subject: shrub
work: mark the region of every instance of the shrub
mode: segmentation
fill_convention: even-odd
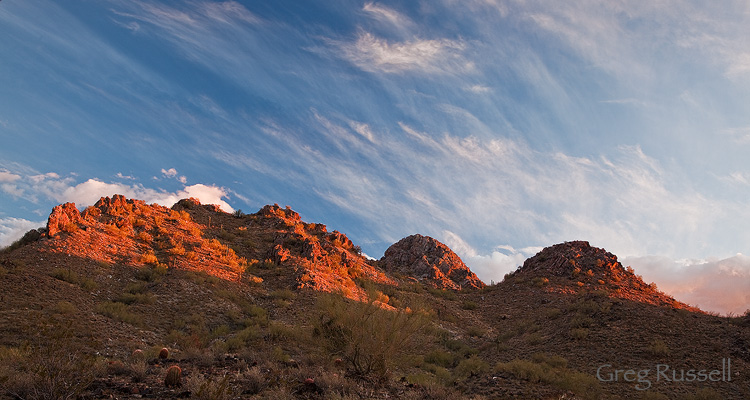
[[[530,345],[537,345],[542,343],[543,339],[542,335],[538,332],[536,332],[529,334],[526,338],[526,342]]]
[[[453,366],[455,362],[455,358],[452,353],[439,350],[434,350],[424,355],[424,361],[444,368],[449,368]]]
[[[585,328],[572,328],[569,333],[571,338],[577,340],[582,340],[588,337],[589,331],[589,329]]]
[[[474,326],[470,326],[467,330],[467,334],[472,337],[481,337],[485,334],[484,330],[479,327]]]
[[[115,298],[114,301],[128,305],[135,304],[151,304],[154,302],[154,298],[151,294],[147,293],[123,293]]]
[[[471,377],[480,375],[484,373],[489,369],[489,365],[478,357],[477,356],[473,356],[469,358],[462,360],[454,370],[454,375],[457,380],[464,380]]]
[[[415,349],[419,343],[420,335],[429,322],[423,312],[402,310],[392,311],[382,309],[372,302],[364,303],[349,301],[337,295],[322,296],[318,306],[320,314],[313,334],[322,338],[327,349],[331,354],[343,358],[352,373],[360,377],[371,376],[384,380],[393,368],[397,366],[399,360]]]
[[[278,300],[291,301],[295,299],[296,295],[294,292],[288,289],[279,289],[281,290],[277,290],[270,293],[270,297],[275,300]]]
[[[211,378],[207,378],[201,375],[197,375],[187,379],[186,385],[191,393],[190,397],[202,400],[220,400],[233,397],[231,385],[230,387],[229,382],[230,375],[226,375],[222,378],[215,381]]]
[[[48,399],[76,399],[83,393],[103,371],[102,365],[98,363],[95,358],[81,352],[80,344],[73,342],[73,331],[68,327],[55,326],[50,332],[45,330],[42,334],[45,339],[44,344],[10,349],[0,348],[0,386],[3,390],[2,395],[8,394],[11,398]]]
[[[60,301],[55,305],[54,309],[57,313],[66,314],[71,314],[77,311],[77,308],[71,303],[67,301]]]
[[[118,321],[127,323],[138,326],[143,324],[142,317],[129,311],[127,305],[119,302],[114,302],[108,301],[98,304],[96,307],[96,311],[101,314]]]
[[[571,328],[588,328],[592,325],[594,321],[589,317],[581,315],[577,315],[571,320],[570,324]]]
[[[433,295],[436,296],[443,298],[447,300],[456,300],[457,298],[456,293],[450,290],[441,289],[429,287],[427,287],[427,291]]]
[[[140,280],[148,282],[154,282],[159,280],[163,276],[167,273],[167,269],[164,265],[159,264],[149,267],[143,267],[137,270],[135,274],[135,277]]]
[[[548,384],[564,390],[569,390],[585,399],[600,399],[602,392],[598,381],[595,377],[579,372],[570,370],[565,367],[567,361],[560,357],[553,356],[549,357],[545,355],[535,355],[534,357],[538,362],[516,359],[506,363],[498,363],[495,369],[498,372],[506,372],[511,374],[518,378],[534,383],[540,382]]]
[[[532,279],[532,284],[537,287],[541,287],[546,285],[549,284],[549,279],[545,277],[536,277]]]
[[[150,264],[154,265],[158,264],[158,260],[157,256],[152,252],[154,251],[149,251],[149,252],[142,254],[139,259],[139,262],[145,264]]]
[[[649,354],[655,357],[665,356],[669,355],[670,351],[666,344],[661,340],[657,339],[652,341],[646,350],[648,354]]]
[[[478,306],[476,302],[467,300],[462,303],[462,308],[466,310],[475,310]]]
[[[94,289],[97,285],[94,281],[88,278],[82,277],[69,269],[61,268],[55,268],[50,274],[50,276],[63,281],[73,284],[75,284],[86,290],[90,290]]]
[[[259,367],[253,366],[238,376],[243,381],[244,393],[251,395],[258,394],[264,391],[268,386],[268,380],[264,376]]]

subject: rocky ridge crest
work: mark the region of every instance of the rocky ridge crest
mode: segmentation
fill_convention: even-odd
[[[621,298],[651,304],[698,311],[698,309],[680,302],[658,290],[655,284],[648,284],[629,267],[623,267],[615,255],[601,248],[593,247],[586,241],[570,241],[547,247],[524,262],[523,266],[513,273],[507,276],[506,280],[519,279],[529,281],[549,291],[568,293],[575,293],[585,291],[599,291],[611,297]]]
[[[422,282],[427,283],[441,289],[459,290],[469,288],[479,289],[486,286],[463,262],[448,246],[431,237],[415,234],[402,239],[388,248],[379,262],[386,271],[413,277]]]

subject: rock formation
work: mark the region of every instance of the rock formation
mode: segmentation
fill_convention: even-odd
[[[388,272],[410,276],[439,288],[457,290],[469,288],[481,288],[485,285],[463,262],[448,246],[431,237],[417,234],[402,239],[388,248],[380,262],[381,266]]]
[[[657,290],[655,284],[648,284],[643,281],[641,276],[635,274],[631,267],[624,268],[615,255],[601,248],[593,247],[586,241],[570,241],[547,247],[524,262],[523,266],[513,273],[507,276],[506,280],[526,281],[550,291],[569,293],[592,291],[606,294],[610,297],[623,298],[640,302],[686,309],[697,310]]]

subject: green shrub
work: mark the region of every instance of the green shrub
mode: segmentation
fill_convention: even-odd
[[[590,328],[593,323],[594,322],[592,318],[578,314],[572,319],[570,324],[571,328]]]
[[[292,301],[296,298],[296,294],[291,290],[287,289],[279,289],[281,290],[277,290],[270,293],[270,297],[273,299],[278,300]]]
[[[48,331],[40,332],[45,339],[42,344],[17,348],[0,348],[0,388],[2,388],[2,396],[7,395],[11,398],[46,399],[75,399],[82,395],[98,376],[103,375],[103,367],[95,358],[81,351],[80,343],[74,342],[73,330],[69,327],[55,326]]]
[[[151,294],[147,293],[123,293],[116,297],[114,301],[128,305],[135,304],[151,304],[154,302],[154,298]]]
[[[107,301],[99,304],[96,307],[96,311],[101,314],[118,321],[127,323],[138,326],[142,325],[143,321],[142,317],[129,311],[128,307],[125,303]]]
[[[656,357],[660,357],[669,355],[670,351],[666,344],[661,340],[657,339],[652,341],[646,350],[649,355]]]
[[[95,282],[89,278],[83,277],[76,273],[68,269],[60,268],[56,268],[49,274],[54,278],[73,284],[75,284],[86,290],[93,290],[97,286]]]
[[[349,301],[338,295],[322,296],[318,303],[319,315],[314,334],[323,340],[326,348],[331,354],[342,358],[346,363],[351,373],[361,377],[370,376],[380,379],[385,379],[404,357],[414,350],[424,338],[423,332],[429,321],[423,312],[402,310],[396,311],[383,310],[372,302],[364,303]]]
[[[542,335],[538,332],[536,332],[529,334],[526,338],[526,342],[531,345],[537,345],[542,343],[543,339]]]
[[[61,301],[56,304],[54,308],[55,312],[63,314],[71,314],[77,311],[77,308],[71,303],[67,301]]]
[[[235,393],[234,394],[230,385],[230,375],[225,375],[223,378],[216,380],[199,374],[186,380],[186,385],[191,394],[190,397],[201,400],[221,400],[234,397]]]
[[[448,368],[452,367],[455,363],[455,357],[452,353],[439,350],[434,350],[424,355],[424,361],[444,368]]]
[[[588,337],[589,331],[589,329],[585,328],[573,328],[575,329],[571,329],[569,333],[571,338],[577,340],[582,340]]]
[[[470,377],[477,376],[483,374],[489,370],[489,365],[484,361],[475,355],[467,359],[462,360],[456,367],[454,371],[454,375],[457,380],[464,380]]]
[[[565,367],[567,361],[560,357],[541,355],[538,354],[533,357],[539,362],[516,359],[506,363],[498,363],[495,369],[498,372],[504,372],[509,373],[520,379],[526,380],[533,383],[543,382],[564,390],[568,390],[585,399],[598,399],[602,396],[602,391],[598,380],[593,376],[570,370]]]
[[[537,287],[541,287],[545,286],[549,284],[549,279],[545,277],[536,277],[531,280],[532,284]]]
[[[135,276],[138,279],[147,282],[154,282],[160,280],[167,272],[167,267],[161,264],[157,264],[157,265],[141,267],[136,271]]]
[[[473,356],[478,354],[478,350],[477,350],[462,342],[458,340],[451,339],[447,339],[442,343],[446,348],[466,358]]]
[[[426,288],[429,293],[435,296],[437,296],[443,298],[447,300],[456,300],[457,296],[455,292],[451,290],[440,289],[427,286]]]
[[[462,302],[462,308],[466,310],[475,310],[478,306],[478,304],[476,302],[467,300],[467,301]]]

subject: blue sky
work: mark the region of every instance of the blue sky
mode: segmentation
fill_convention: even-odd
[[[383,2],[325,1],[83,1],[5,0],[0,5],[0,245],[8,244],[27,229],[43,224],[52,206],[69,200],[86,207],[102,196],[119,193],[167,205],[187,196],[252,213],[267,203],[289,204],[308,221],[324,223],[347,234],[374,258],[400,238],[418,232],[448,243],[484,281],[496,281],[542,247],[579,238],[610,251],[677,298],[710,310],[740,312],[750,307],[750,207],[750,43],[747,38],[750,15],[749,3],[602,1],[557,2],[492,0]]]

